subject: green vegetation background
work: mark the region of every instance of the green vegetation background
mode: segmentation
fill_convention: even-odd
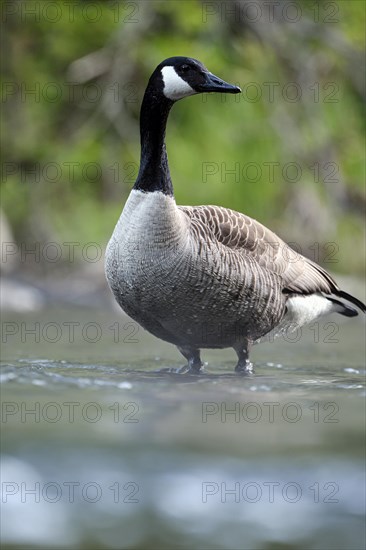
[[[89,2],[59,3],[59,10],[43,2],[25,1],[3,2],[2,73],[2,208],[17,243],[77,242],[106,244],[135,178],[139,161],[139,109],[148,76],[160,61],[172,55],[188,55],[202,60],[213,73],[243,88],[241,96],[196,96],[179,103],[172,110],[167,133],[168,153],[177,202],[184,204],[214,203],[242,211],[269,226],[304,253],[334,271],[362,274],[365,260],[364,212],[365,200],[364,175],[364,57],[365,3],[358,0],[331,2],[297,2],[297,13],[283,1],[271,21],[264,3],[256,2],[263,14],[259,18],[245,2],[150,1],[146,2]],[[302,98],[292,100],[299,89]],[[297,166],[302,168],[298,179]]]

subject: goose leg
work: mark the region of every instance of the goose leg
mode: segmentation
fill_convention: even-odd
[[[249,353],[248,346],[243,346],[239,348],[235,348],[238,358],[238,362],[235,368],[235,372],[240,374],[243,375],[248,375],[254,373],[253,366],[249,359]]]
[[[187,359],[188,363],[188,371],[186,366],[182,367],[181,372],[187,372],[192,374],[196,374],[200,373],[203,367],[203,363],[201,362],[200,355],[200,350],[195,348],[185,347],[181,347],[177,346],[182,355]]]

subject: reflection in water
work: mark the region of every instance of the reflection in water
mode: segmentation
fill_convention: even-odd
[[[3,479],[14,481],[5,494],[3,542],[51,546],[57,540],[62,540],[65,545],[80,548],[85,540],[95,541],[93,546],[85,544],[85,548],[174,548],[179,539],[179,548],[265,548],[273,541],[290,544],[292,548],[361,548],[363,526],[364,500],[360,491],[363,467],[362,461],[349,464],[347,460],[332,460],[324,465],[320,459],[296,460],[297,468],[289,466],[290,461],[236,460],[223,457],[214,459],[200,454],[150,450],[147,458],[144,447],[119,454],[114,448],[99,452],[87,447],[81,452],[74,452],[70,461],[70,451],[47,450],[48,460],[42,460],[32,452],[23,461],[7,455],[3,460]],[[151,540],[157,540],[160,546],[149,546]],[[80,463],[80,470],[75,474],[75,463]],[[14,494],[14,483],[18,483],[19,490]],[[44,453],[47,449],[40,447],[39,452]]]
[[[204,353],[208,362],[203,375],[183,375],[168,371],[182,365],[173,348],[140,331],[138,343],[116,342],[110,327],[116,321],[110,313],[96,312],[91,319],[100,325],[103,337],[95,344],[81,339],[52,342],[6,337],[0,378],[2,385],[2,535],[3,547],[51,548],[61,544],[64,548],[132,548],[313,549],[358,549],[364,547],[364,422],[365,370],[363,350],[363,324],[357,320],[339,326],[337,342],[315,341],[312,332],[304,333],[298,343],[278,342],[256,348],[253,357],[257,375],[243,378],[233,373],[234,357],[230,350]],[[89,323],[90,311],[43,312],[38,323]],[[26,321],[12,318],[7,322],[18,323]]]

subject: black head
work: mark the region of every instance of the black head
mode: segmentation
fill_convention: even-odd
[[[229,84],[212,74],[207,69],[202,63],[195,59],[186,57],[172,57],[165,60],[158,65],[150,79],[150,84],[155,84],[160,89],[165,97],[172,101],[176,101],[184,97],[200,93],[210,92],[231,93],[240,93],[241,89],[239,87]]]

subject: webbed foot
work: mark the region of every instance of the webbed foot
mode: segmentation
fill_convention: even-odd
[[[235,368],[235,372],[241,375],[250,375],[254,374],[254,370],[253,365],[249,360],[245,360],[244,362],[239,360]]]
[[[250,375],[254,374],[253,364],[250,362],[249,358],[248,343],[245,345],[240,346],[242,347],[235,348],[238,358],[238,362],[235,368],[235,372],[241,375]]]
[[[180,374],[201,374],[204,372],[204,368],[202,364],[198,369],[196,366],[193,367],[189,365],[189,363],[176,370]]]
[[[177,347],[182,354],[187,360],[188,364],[180,368],[177,372],[184,374],[198,374],[202,373],[204,368],[200,358],[200,350],[193,348],[181,347]]]

